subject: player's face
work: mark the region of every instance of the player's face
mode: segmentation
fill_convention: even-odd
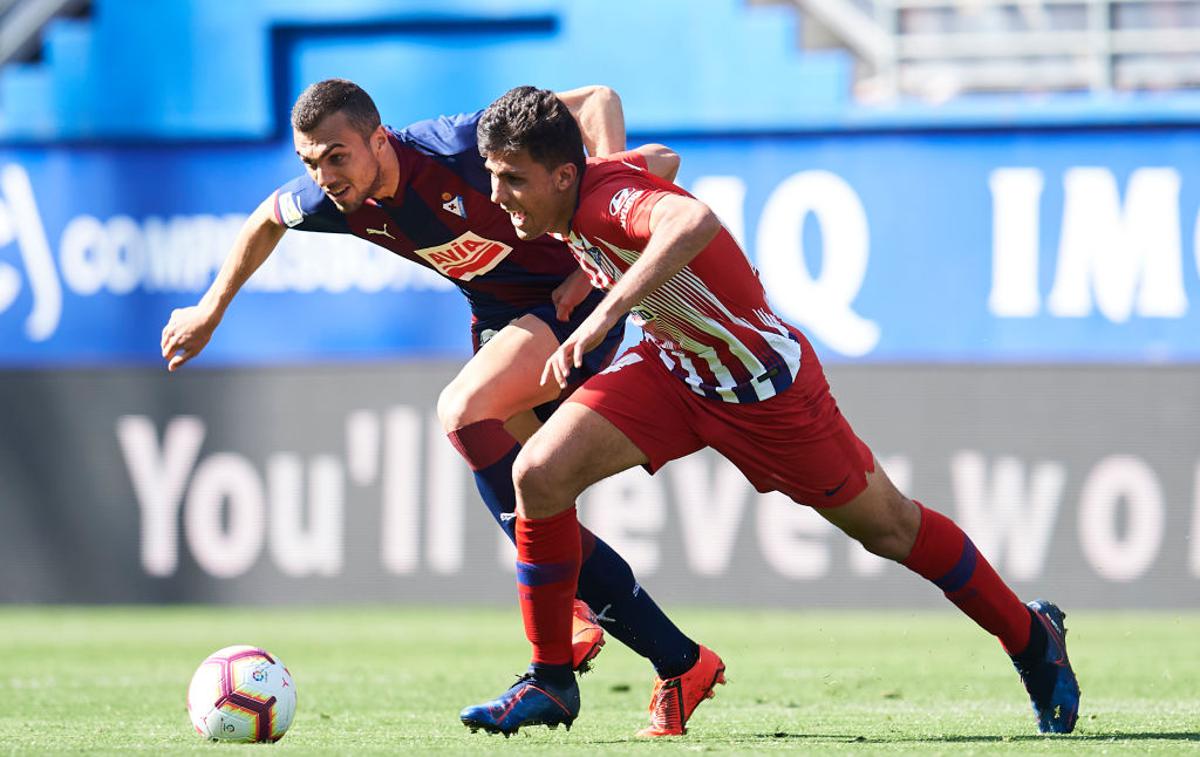
[[[574,165],[566,164],[551,169],[534,160],[525,150],[515,153],[489,154],[484,164],[491,176],[491,200],[508,213],[518,237],[522,239],[533,239],[549,231],[567,233],[573,206],[573,188],[577,171]]]
[[[308,132],[294,131],[294,144],[298,155],[307,168],[309,174],[342,213],[353,213],[369,198],[380,194],[382,186],[381,153],[387,145],[386,133],[381,126],[366,139],[351,124],[344,113],[337,112],[324,118],[315,128]]]

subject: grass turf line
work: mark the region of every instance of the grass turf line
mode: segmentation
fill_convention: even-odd
[[[0,607],[0,753],[105,752],[183,753],[222,749],[269,749],[298,754],[360,753],[482,754],[495,752],[621,754],[669,751],[835,753],[1128,753],[1200,751],[1200,655],[1195,654],[1200,612],[1068,613],[1070,651],[1084,691],[1082,714],[1074,736],[1039,737],[1023,690],[997,642],[953,612],[801,612],[692,609],[672,611],[682,627],[724,656],[730,681],[694,717],[687,737],[646,743],[632,737],[645,722],[652,673],[647,664],[612,639],[597,661],[597,670],[582,679],[583,711],[572,731],[530,728],[510,740],[467,732],[456,720],[460,707],[498,695],[524,667],[528,650],[515,609],[124,607],[82,608]],[[288,735],[278,745],[212,745],[191,730],[185,708],[186,686],[195,667],[211,651],[236,642],[263,646],[283,659],[294,674],[299,698],[297,717]]]

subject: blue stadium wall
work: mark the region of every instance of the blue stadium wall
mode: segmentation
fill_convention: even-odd
[[[480,107],[512,85],[611,84],[623,95],[632,141],[666,141],[684,157],[679,183],[714,206],[759,268],[773,304],[814,338],[844,409],[904,489],[958,518],[1022,593],[1054,593],[1091,606],[1194,606],[1200,596],[1200,315],[1200,109],[1192,97],[1007,100],[867,109],[849,104],[850,60],[795,49],[797,18],[785,8],[670,0],[620,14],[613,2],[416,3],[350,2],[333,14],[327,3],[97,0],[91,19],[63,21],[47,31],[45,60],[0,71],[0,576],[0,599],[31,601],[255,600],[267,586],[283,598],[507,601],[511,559],[431,413],[439,388],[469,354],[465,305],[445,282],[352,238],[292,233],[241,295],[203,356],[176,377],[162,372],[157,336],[172,308],[192,304],[206,288],[249,209],[299,170],[286,128],[286,107],[308,81],[342,75],[364,84],[391,124]],[[806,510],[755,492],[716,458],[702,457],[651,476],[632,472],[587,494],[586,517],[633,560],[655,592],[670,599],[802,604],[939,602],[923,583],[872,559]],[[673,32],[668,46],[630,19]]]

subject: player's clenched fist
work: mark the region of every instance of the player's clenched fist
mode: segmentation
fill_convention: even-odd
[[[552,291],[551,300],[556,309],[556,316],[558,320],[564,322],[568,321],[576,306],[583,302],[594,289],[586,273],[581,269],[577,269]]]
[[[162,333],[161,339],[162,357],[168,361],[167,369],[172,372],[198,354],[207,344],[220,319],[212,310],[201,306],[192,306],[174,310]]]

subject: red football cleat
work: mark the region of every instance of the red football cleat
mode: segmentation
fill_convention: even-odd
[[[714,688],[716,684],[725,684],[725,667],[720,657],[701,644],[699,658],[692,668],[682,675],[665,680],[656,678],[649,709],[650,713],[650,725],[636,733],[640,737],[678,736],[686,733],[686,723],[700,703],[715,695]]]
[[[600,652],[605,642],[603,629],[599,625],[596,616],[586,603],[576,598],[574,602],[572,628],[573,669],[581,673],[587,672],[591,667],[591,662]]]

